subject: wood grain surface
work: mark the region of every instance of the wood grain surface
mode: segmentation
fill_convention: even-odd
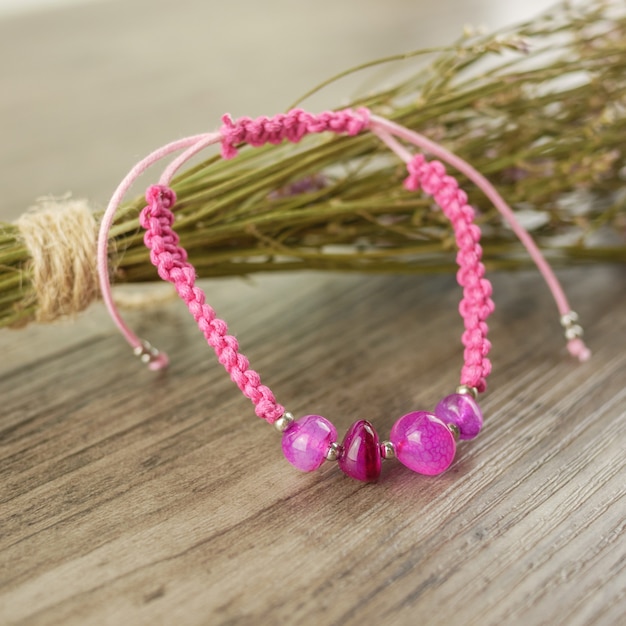
[[[496,310],[491,326],[494,372],[482,403],[487,422],[478,440],[461,444],[455,463],[443,477],[419,477],[395,462],[386,462],[378,485],[354,482],[329,463],[316,473],[300,474],[282,458],[279,434],[257,418],[207,348],[187,312],[178,302],[125,314],[133,326],[172,357],[169,372],[154,375],[135,360],[99,305],[74,322],[0,333],[0,624],[417,625],[619,625],[626,614],[626,318],[626,273],[621,266],[561,270],[559,275],[585,325],[593,359],[581,366],[567,356],[555,308],[540,277],[534,272],[493,275]],[[334,3],[323,0],[294,13],[295,3],[229,4],[185,2],[111,2],[4,19],[0,24],[1,160],[4,190],[0,218],[15,216],[38,194],[73,189],[101,204],[134,157],[166,140],[197,129],[228,108],[239,114],[277,111],[313,83],[354,61],[454,37],[465,20],[502,22],[522,14],[504,15],[501,2],[390,2]],[[254,366],[292,412],[325,414],[343,432],[356,418],[372,419],[384,437],[397,417],[411,410],[430,409],[457,384],[461,364],[459,291],[452,276],[421,278],[307,274],[205,282],[209,301],[230,324]],[[281,60],[295,83],[282,87],[283,71],[255,84],[251,77]],[[253,35],[262,29],[277,37],[287,31],[290,53]],[[164,40],[177,50],[171,59],[156,44]],[[340,100],[341,86],[322,97]],[[295,69],[309,62],[311,70],[302,77]],[[291,31],[305,21],[300,41]],[[217,51],[228,57],[228,73]]]

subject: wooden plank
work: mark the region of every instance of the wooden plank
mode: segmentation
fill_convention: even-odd
[[[174,306],[145,326],[173,347],[171,371],[162,378],[141,370],[112,331],[30,367],[30,377],[44,384],[29,386],[22,372],[2,380],[2,397],[13,424],[1,433],[2,511],[0,604],[9,623],[83,623],[87,621],[149,623],[165,613],[192,623],[302,623],[313,615],[327,623],[356,623],[374,617],[407,624],[417,617],[441,625],[463,615],[464,623],[617,623],[616,605],[624,606],[624,443],[618,434],[625,425],[624,289],[613,293],[613,305],[606,307],[605,283],[624,284],[620,270],[606,267],[565,272],[566,284],[582,303],[595,359],[581,367],[564,356],[542,282],[534,275],[495,276],[499,307],[493,331],[495,371],[492,390],[483,401],[488,427],[477,441],[463,445],[454,467],[444,476],[428,480],[390,462],[379,485],[358,485],[329,465],[313,475],[299,475],[281,457],[277,435],[258,420],[208,353],[186,313]],[[310,277],[302,300],[296,294],[303,277],[266,277],[257,288],[233,285],[222,303],[254,362],[279,394],[297,413],[320,411],[345,429],[353,418],[371,417],[384,434],[403,411],[432,406],[454,383],[461,354],[455,336],[457,291],[448,278]],[[260,322],[246,314],[250,306],[262,313]]]

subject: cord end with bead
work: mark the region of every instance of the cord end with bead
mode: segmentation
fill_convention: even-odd
[[[167,368],[169,364],[169,359],[166,353],[160,351],[153,346],[146,340],[141,340],[140,344],[133,348],[133,354],[140,359],[142,363],[146,364],[150,370],[156,371]]]
[[[579,317],[575,311],[571,311],[561,316],[560,321],[565,333],[565,337],[567,341],[567,348],[571,355],[579,359],[580,362],[584,362],[590,359],[591,352],[582,339],[584,332],[582,326],[578,323]]]

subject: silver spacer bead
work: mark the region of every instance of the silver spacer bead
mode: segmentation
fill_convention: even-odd
[[[573,325],[579,321],[579,315],[574,311],[569,311],[569,312],[561,316],[560,320],[560,324],[565,328],[567,328]]]
[[[456,442],[457,441],[458,442],[460,438],[460,432],[459,428],[456,424],[452,423],[447,423],[449,424],[446,424],[448,428],[453,435]]]
[[[476,388],[468,385],[461,385],[456,388],[456,393],[466,395],[471,395],[476,401],[478,397],[478,392]]]
[[[331,461],[337,461],[340,457],[343,451],[342,446],[336,442],[330,444],[328,449],[326,453],[326,460]]]
[[[571,311],[560,317],[560,325],[564,328],[565,334],[565,338],[569,341],[583,337],[583,330],[582,326],[578,324],[579,318],[578,314],[574,311]]]
[[[583,337],[584,332],[583,329],[580,325],[575,324],[565,329],[565,336],[567,340],[571,340]]]
[[[285,412],[283,415],[274,422],[274,426],[279,432],[283,433],[292,425],[295,420],[295,418],[293,414],[289,412]]]
[[[394,444],[390,441],[383,441],[380,445],[380,452],[382,459],[386,460],[395,458],[395,449]]]
[[[145,340],[141,340],[141,345],[134,348],[133,350],[133,354],[140,359],[143,364],[148,364],[154,361],[158,358],[160,354],[159,350],[152,346],[149,342]]]

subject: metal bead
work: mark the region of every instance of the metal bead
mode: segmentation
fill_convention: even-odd
[[[143,364],[148,364],[156,360],[159,356],[160,352],[146,340],[141,340],[141,346],[136,346],[133,350],[133,354],[139,358]]]
[[[583,335],[583,328],[579,325],[575,324],[575,325],[570,326],[565,329],[565,336],[567,340],[572,340],[577,338],[581,338]]]
[[[458,441],[460,437],[460,432],[459,428],[456,424],[452,423],[447,423],[449,424],[446,424],[449,430],[450,430],[454,437],[455,441]]]
[[[289,412],[285,412],[283,415],[274,422],[274,426],[279,432],[283,433],[292,425],[295,420],[295,418],[293,414]]]
[[[336,442],[332,442],[329,447],[326,454],[326,460],[331,461],[337,461],[340,457],[343,451],[342,446]]]
[[[569,312],[561,316],[560,321],[561,325],[565,328],[567,328],[573,325],[579,321],[579,315],[574,311],[569,311]]]
[[[475,401],[478,397],[478,392],[476,388],[468,385],[461,385],[456,388],[456,393],[460,394],[471,395]]]
[[[380,445],[381,456],[384,460],[395,458],[395,449],[394,444],[390,441],[383,441]]]

